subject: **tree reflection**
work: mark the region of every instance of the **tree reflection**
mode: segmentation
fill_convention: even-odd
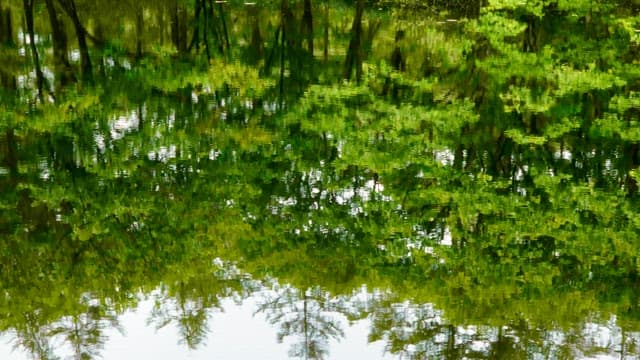
[[[15,329],[14,349],[26,349],[31,358],[35,360],[57,360],[60,358],[54,353],[54,349],[51,343],[50,330],[50,326],[47,324],[44,325],[40,324],[37,318],[37,314],[29,313],[24,315],[24,322],[21,327]]]
[[[227,298],[234,298],[239,301],[253,291],[255,283],[243,277],[233,265],[219,262],[212,265],[204,259],[194,261],[191,268],[179,270],[167,278],[168,282],[161,286],[154,296],[155,300],[153,308],[147,323],[154,325],[156,329],[160,329],[171,324],[177,327],[180,335],[180,342],[193,350],[203,345],[210,332],[210,322],[213,312],[222,310],[221,300]]]
[[[265,313],[269,322],[279,328],[277,341],[281,342],[288,337],[295,337],[294,341],[289,352],[289,356],[304,359],[325,359],[329,353],[328,345],[331,339],[340,339],[345,335],[342,326],[343,319],[340,318],[335,300],[331,299],[330,295],[319,287],[313,287],[302,290],[289,286],[276,287],[265,295],[258,307],[257,313]]]

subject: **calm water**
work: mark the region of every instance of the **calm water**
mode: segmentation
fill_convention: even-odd
[[[408,1],[348,2],[275,1],[258,3],[167,0],[124,3],[66,0],[32,2],[0,1],[0,359],[212,359],[635,359],[640,357],[640,220],[638,186],[640,159],[640,87],[638,23],[635,4],[495,1],[458,3]]]

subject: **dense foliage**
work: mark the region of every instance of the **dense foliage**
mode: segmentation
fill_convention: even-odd
[[[0,331],[15,334],[16,344],[40,359],[57,358],[51,339],[64,338],[80,360],[97,356],[105,342],[104,329],[118,326],[118,316],[145,296],[158,297],[152,317],[154,325],[179,324],[183,343],[194,349],[206,338],[208,317],[224,298],[245,299],[271,287],[273,297],[262,299],[260,310],[279,329],[279,337],[300,336],[290,355],[303,358],[326,358],[328,341],[344,334],[326,313],[340,313],[350,320],[371,319],[370,341],[385,340],[389,352],[405,358],[579,358],[601,353],[637,358],[640,321],[640,225],[638,184],[640,159],[640,23],[635,2],[542,0],[532,1],[499,0],[462,2],[426,1],[266,1],[258,3],[168,0],[164,1],[2,0],[0,4],[0,315]],[[603,349],[590,331],[595,323],[621,332],[616,342]],[[363,283],[369,291],[365,302],[360,295]],[[490,344],[478,351],[477,341]]]

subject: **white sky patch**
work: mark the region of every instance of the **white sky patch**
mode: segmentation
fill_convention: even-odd
[[[104,153],[106,149],[106,147],[105,140],[103,135],[99,133],[95,133],[94,136],[94,141],[96,145],[96,146],[100,152],[100,153]]]
[[[213,149],[211,149],[208,156],[210,160],[216,160],[222,152],[220,150]]]
[[[38,164],[38,168],[40,171],[40,178],[43,180],[47,180],[50,178],[51,172],[46,158],[42,158],[39,162]]]
[[[177,149],[175,145],[171,145],[169,146],[162,146],[156,151],[152,151],[147,154],[148,158],[153,161],[157,161],[166,162],[170,159],[176,158]]]
[[[74,49],[69,52],[69,57],[70,61],[75,62],[80,61],[81,55],[80,57],[80,52],[78,49]]]
[[[132,110],[127,116],[123,115],[119,116],[111,121],[110,126],[110,134],[112,139],[117,140],[123,138],[127,133],[135,130],[139,127],[140,119],[139,115],[137,110]]]
[[[554,154],[554,158],[557,159],[561,159],[569,161],[572,159],[572,153],[568,150],[564,150],[560,151],[556,151]]]
[[[452,165],[455,159],[455,154],[449,149],[445,149],[443,150],[439,150],[435,151],[435,159],[442,164],[446,166],[448,166]]]
[[[452,236],[449,226],[445,227],[443,237],[441,241],[440,240],[440,245],[449,246],[453,245],[452,244]]]

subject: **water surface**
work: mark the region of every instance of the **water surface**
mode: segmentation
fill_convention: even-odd
[[[640,164],[640,75],[637,64],[639,23],[632,3],[472,1],[467,3],[394,1],[273,1],[256,3],[171,0],[126,2],[6,0],[0,3],[0,348],[0,358],[67,359],[201,358],[242,359],[633,359],[640,356],[638,168]]]

